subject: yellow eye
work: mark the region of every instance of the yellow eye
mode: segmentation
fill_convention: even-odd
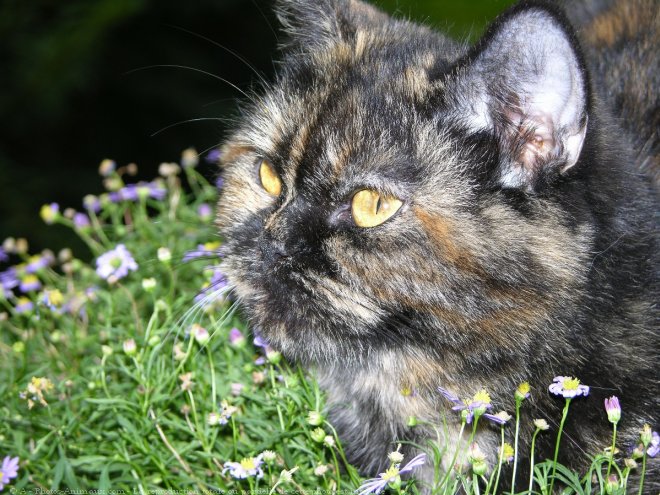
[[[356,225],[360,227],[372,227],[380,225],[394,215],[402,205],[402,201],[396,198],[382,195],[375,191],[366,189],[358,192],[353,196],[352,203],[352,216]]]
[[[282,188],[282,182],[270,163],[264,159],[260,166],[259,175],[263,188],[270,194],[274,196],[279,196]]]

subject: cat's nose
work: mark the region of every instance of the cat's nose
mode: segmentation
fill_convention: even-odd
[[[271,266],[280,261],[290,256],[289,250],[287,248],[284,243],[276,239],[267,232],[264,232],[259,241],[259,247],[263,256],[264,261],[267,265]]]

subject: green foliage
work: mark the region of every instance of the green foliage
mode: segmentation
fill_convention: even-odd
[[[365,483],[345,458],[341,443],[332,425],[325,420],[323,395],[315,381],[304,371],[287,363],[276,351],[255,341],[226,289],[221,272],[220,240],[211,221],[218,190],[197,173],[197,153],[186,149],[179,164],[162,164],[158,180],[128,186],[124,181],[137,170],[131,165],[117,169],[113,161],[104,161],[100,168],[107,192],[84,199],[85,214],[51,204],[41,208],[42,220],[74,230],[97,262],[91,264],[65,250],[56,256],[48,251],[30,256],[26,241],[7,239],[3,245],[14,265],[0,273],[1,298],[0,330],[0,456],[20,457],[18,477],[10,482],[13,488],[126,490],[144,493],[157,489],[195,490],[201,493],[235,489],[275,491],[300,489],[312,494],[319,489],[349,493]],[[490,406],[490,396],[482,390],[463,406],[463,425],[455,448],[442,444],[448,433],[446,418],[438,418],[436,443],[417,446],[429,454],[436,469],[434,493],[450,495],[462,490],[467,494],[496,493],[505,450],[503,424],[500,460],[494,467],[478,447],[477,423]],[[602,477],[611,460],[609,455],[596,455],[591,470],[583,477],[549,461],[537,463],[529,493],[548,493],[553,474],[565,493],[605,492],[608,480]],[[420,486],[400,479],[408,460],[391,453],[391,466],[374,481],[390,480],[387,488],[394,493],[418,493]],[[631,469],[612,464],[617,483],[609,492],[622,493]],[[441,465],[469,462],[459,472],[442,473]],[[523,383],[515,398],[522,408],[530,388]],[[129,254],[116,254],[122,244]],[[468,408],[475,419],[467,425]],[[535,435],[548,426],[538,426]]]

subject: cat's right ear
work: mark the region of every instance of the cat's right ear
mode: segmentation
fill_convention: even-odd
[[[351,42],[355,37],[358,30],[366,30],[380,28],[388,21],[389,17],[374,7],[359,0],[278,0],[276,4],[276,13],[288,36],[287,40],[282,43],[284,48],[305,51],[321,50],[326,49],[340,42]]]
[[[453,74],[446,80],[445,93],[448,108],[454,119],[473,132],[485,132],[495,136],[499,147],[499,181],[502,187],[534,191],[541,178],[564,174],[578,162],[587,130],[589,90],[588,79],[578,44],[569,25],[561,13],[543,4],[525,2],[498,19],[469,55],[458,63]]]

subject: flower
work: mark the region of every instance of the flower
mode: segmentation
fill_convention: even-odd
[[[155,278],[146,278],[142,280],[142,287],[144,291],[149,293],[153,292],[157,285],[157,282]]]
[[[160,164],[158,170],[160,175],[165,178],[170,177],[176,176],[180,173],[181,169],[178,164],[165,162]]]
[[[400,475],[413,470],[413,469],[422,465],[426,462],[426,454],[422,453],[413,458],[407,465],[400,469],[398,464],[393,464],[385,473],[380,473],[379,477],[366,480],[356,491],[356,495],[378,494],[382,492],[385,487],[390,483],[395,486],[400,482]]]
[[[618,478],[615,474],[611,474],[607,479],[606,481],[605,490],[608,495],[616,492],[620,485]]]
[[[42,301],[49,309],[54,310],[61,306],[64,301],[64,297],[62,293],[57,288],[52,290],[48,290],[43,293]]]
[[[52,224],[56,221],[59,216],[59,205],[56,203],[50,203],[52,204],[43,205],[40,210],[40,215],[43,221],[47,224]]]
[[[78,229],[84,229],[89,228],[91,224],[90,223],[89,217],[85,214],[84,213],[76,212],[73,217],[73,222],[74,226]]]
[[[229,342],[231,346],[238,347],[242,347],[245,343],[245,338],[241,331],[235,327],[230,330],[229,335]]]
[[[210,205],[206,203],[201,203],[197,209],[197,213],[201,220],[206,221],[210,220],[212,218],[213,214],[213,213],[212,209]]]
[[[514,394],[515,400],[521,402],[526,399],[530,396],[530,386],[528,382],[521,382],[523,383],[519,384]]]
[[[324,420],[324,419],[323,415],[319,412],[315,410],[313,410],[308,413],[307,422],[309,424],[313,426],[318,426],[322,424]]]
[[[486,411],[492,408],[491,399],[488,393],[484,390],[477,392],[474,396],[471,401],[461,401],[457,396],[445,389],[439,387],[438,389],[443,396],[455,404],[452,410],[458,411],[462,411],[462,416],[467,424],[471,424],[473,418],[483,416],[492,421],[498,424],[503,424],[507,421],[503,416],[486,413]]]
[[[7,253],[4,249],[4,248],[0,246],[0,263],[5,262],[9,260],[9,257]]]
[[[190,330],[194,338],[198,344],[203,345],[207,343],[210,337],[208,330],[198,324],[193,324]]]
[[[220,413],[220,417],[218,423],[221,425],[226,425],[232,417],[239,410],[234,406],[230,406],[226,400],[223,400],[220,405],[221,409]]]
[[[41,255],[31,256],[25,266],[25,272],[29,274],[33,274],[46,267],[51,265],[54,261],[54,255],[50,252],[45,252]]]
[[[217,164],[220,160],[221,155],[221,151],[220,148],[213,148],[206,154],[205,159],[208,162],[213,164]]]
[[[313,441],[317,443],[321,443],[323,442],[326,435],[325,431],[321,428],[317,428],[312,431],[311,431],[310,435]]]
[[[191,250],[184,253],[182,260],[184,262],[200,258],[211,258],[213,259],[218,257],[220,253],[219,249],[220,247],[220,243],[216,241],[212,242],[208,242],[203,244],[199,244],[195,250]]]
[[[231,394],[234,396],[239,396],[244,388],[244,384],[240,383],[232,383],[231,386]]]
[[[20,282],[19,288],[22,292],[26,293],[39,290],[43,287],[40,281],[35,275],[30,274],[23,277]]]
[[[223,474],[228,471],[231,476],[238,479],[243,479],[254,476],[259,479],[263,477],[263,471],[261,467],[263,463],[261,454],[256,457],[243,458],[240,462],[225,462],[224,465]]]
[[[335,440],[331,435],[326,435],[323,440],[324,445],[325,445],[330,448],[332,448],[336,445]]]
[[[650,445],[647,450],[647,455],[650,457],[655,458],[660,451],[660,435],[655,431],[653,431],[651,440]]]
[[[116,169],[116,162],[110,159],[104,159],[100,164],[98,170],[99,174],[104,177],[107,177],[113,173]]]
[[[608,419],[611,423],[616,424],[618,423],[621,417],[621,409],[618,398],[615,395],[610,398],[604,400],[604,405],[607,413]]]
[[[193,372],[189,372],[182,374],[178,377],[182,382],[180,386],[182,391],[190,391],[194,385],[194,383],[192,380],[193,376]]]
[[[129,339],[125,341],[124,341],[122,346],[123,348],[124,353],[128,355],[128,356],[132,356],[136,354],[137,349],[135,340],[133,339]]]
[[[212,426],[218,425],[220,421],[220,414],[216,412],[212,412],[208,414],[207,419],[207,423]]]
[[[182,152],[181,159],[181,166],[184,168],[193,168],[197,166],[199,162],[199,155],[194,148],[187,148]]]
[[[200,292],[194,299],[195,302],[201,302],[203,306],[207,307],[217,301],[221,300],[221,298],[227,291],[227,280],[224,274],[219,267],[215,267],[211,274],[211,280],[203,286]]]
[[[6,484],[10,483],[12,479],[17,477],[18,469],[19,458],[6,456],[3,460],[2,464],[0,467],[0,490],[2,490]]]
[[[157,251],[157,257],[160,262],[164,263],[168,263],[170,262],[172,257],[171,255],[171,251],[166,247],[160,247]]]
[[[277,455],[274,451],[268,450],[264,450],[261,455],[263,460],[268,464],[270,464],[276,460],[277,456]]]
[[[470,445],[468,449],[467,456],[467,460],[472,466],[472,471],[474,475],[480,476],[484,475],[488,471],[488,466],[486,460],[486,455],[480,448],[476,442]]]
[[[544,431],[549,429],[549,425],[545,419],[534,419],[533,422],[536,428],[540,430]]]
[[[590,390],[588,386],[580,384],[580,380],[574,377],[561,376],[557,376],[553,379],[553,383],[549,387],[549,391],[554,394],[569,399],[580,395],[587,396]]]
[[[138,266],[131,254],[127,249],[124,244],[119,244],[116,248],[101,255],[96,262],[97,267],[96,272],[100,277],[105,279],[109,282],[112,283],[128,275],[129,271],[136,271]]]
[[[391,452],[388,454],[388,458],[392,464],[399,464],[403,461],[404,457],[404,456],[399,450],[401,446],[401,444],[399,444],[396,451]]]
[[[512,461],[513,461],[515,454],[514,448],[508,443],[504,443],[502,453],[502,460],[508,463]]]
[[[101,210],[101,203],[98,197],[90,194],[83,197],[83,205],[85,209],[92,212],[97,213]]]
[[[329,468],[328,469],[328,465],[322,464],[318,465],[314,468],[314,474],[319,477],[320,477],[324,476],[327,472]]]
[[[42,377],[32,377],[31,381],[27,386],[25,391],[20,394],[20,397],[27,400],[29,409],[32,409],[37,400],[42,406],[49,406],[44,397],[44,393],[50,392],[54,387],[53,383],[48,378]]]
[[[34,307],[33,302],[29,299],[25,297],[19,297],[14,308],[16,312],[20,314],[30,312]]]

